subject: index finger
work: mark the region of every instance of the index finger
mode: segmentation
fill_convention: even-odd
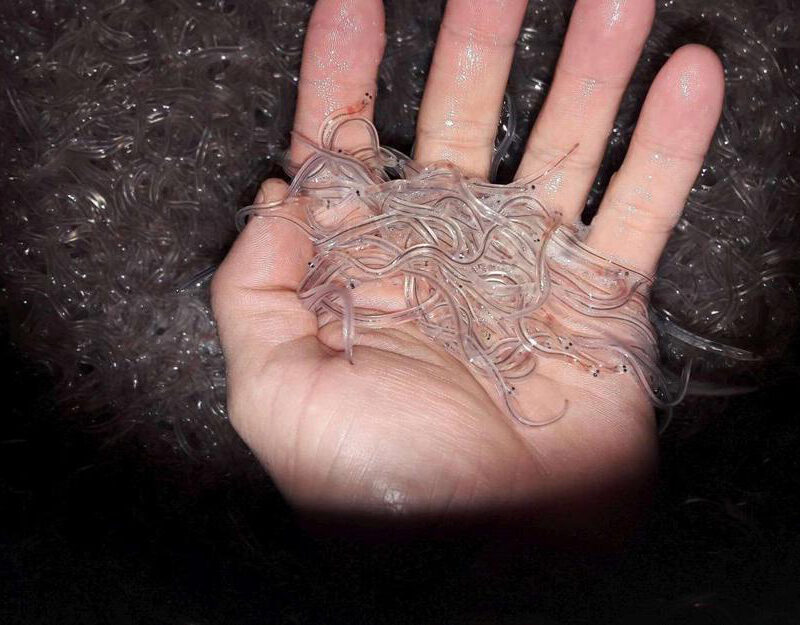
[[[378,69],[385,45],[384,10],[381,0],[318,0],[312,12],[305,40],[298,90],[298,97],[294,125],[294,131],[316,142],[322,121],[333,111],[356,104],[366,99],[367,105],[361,115],[372,120]],[[289,150],[292,164],[299,164],[309,155],[309,147],[294,136]],[[337,143],[343,148],[354,147],[364,138],[357,130],[344,128]]]

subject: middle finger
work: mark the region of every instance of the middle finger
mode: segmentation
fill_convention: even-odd
[[[418,119],[415,159],[423,163],[448,159],[469,175],[484,177],[488,174],[503,97],[527,0],[448,0]]]

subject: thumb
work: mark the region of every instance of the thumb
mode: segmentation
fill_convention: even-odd
[[[312,245],[305,233],[296,226],[284,220],[253,216],[248,222],[215,274],[211,286],[211,301],[225,355],[229,367],[242,360],[252,364],[254,355],[265,356],[278,344],[317,334],[316,316],[305,308],[297,298],[296,290],[307,270],[307,264],[313,255]],[[262,184],[256,199],[257,204],[280,200],[286,196],[287,184],[278,179],[269,179]]]

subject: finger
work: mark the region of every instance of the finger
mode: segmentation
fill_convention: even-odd
[[[485,177],[488,173],[504,92],[514,53],[514,47],[525,12],[526,0],[448,0],[424,94],[417,126],[415,158],[424,163],[447,159],[469,174]]]
[[[710,49],[697,45],[689,45],[677,50],[657,76],[647,97],[623,165],[613,178],[591,227],[587,244],[604,254],[640,271],[653,273],[666,242],[679,218],[689,193],[699,173],[720,117],[724,94],[724,75],[720,60]]]
[[[303,307],[296,294],[296,290],[304,276],[313,251],[307,235],[291,223],[276,219],[252,217],[215,273],[211,286],[212,304],[226,358],[231,354],[246,355],[262,355],[272,346],[316,333],[317,327],[316,317]],[[269,202],[282,199],[286,194],[287,186],[282,180],[272,179],[262,183],[256,203]]]
[[[361,115],[372,120],[378,68],[383,54],[385,42],[383,3],[379,0],[318,0],[312,12],[306,35],[299,82],[294,130],[316,142],[322,121],[333,111],[358,104],[369,94],[368,103]],[[354,129],[344,129],[337,141],[337,145],[346,149],[364,141],[364,136]],[[294,164],[302,162],[309,153],[305,144],[293,138],[289,157]]]
[[[577,147],[539,190],[540,197],[548,207],[561,212],[566,223],[572,223],[579,218],[605,152],[608,139],[620,102],[640,55],[654,18],[654,0],[577,0],[550,91],[533,129],[516,178],[520,178],[539,173]]]

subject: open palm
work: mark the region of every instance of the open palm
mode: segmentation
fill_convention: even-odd
[[[392,329],[359,332],[352,366],[343,356],[339,323],[323,325],[297,299],[296,290],[313,255],[311,243],[298,229],[275,220],[252,219],[213,278],[212,297],[227,365],[230,420],[290,501],[303,508],[390,514],[463,512],[508,506],[529,507],[544,514],[592,512],[631,498],[646,482],[655,466],[656,438],[652,409],[643,390],[628,375],[598,377],[556,360],[541,359],[535,374],[517,384],[519,404],[531,419],[545,419],[569,405],[566,417],[544,428],[528,428],[509,417],[493,386],[409,324]],[[719,61],[709,49],[692,45],[676,51],[652,84],[624,165],[612,181],[586,241],[601,254],[651,274],[700,168],[720,113],[724,82]],[[561,211],[567,223],[578,219],[601,160],[616,112],[654,18],[654,0],[578,0],[548,98],[533,130],[517,177],[529,175],[579,145],[542,192],[542,201]],[[444,18],[418,122],[415,160],[424,164],[445,158],[473,176],[487,176],[505,86],[526,4],[525,0],[449,0]],[[381,0],[318,0],[307,32],[295,124],[300,133],[313,137],[329,112],[361,101],[365,94],[373,94],[384,42]],[[268,180],[262,186],[258,202],[279,199],[287,188],[280,180]],[[309,152],[297,141],[291,147],[292,161],[301,162]],[[342,142],[356,146],[357,136],[344,136]]]

